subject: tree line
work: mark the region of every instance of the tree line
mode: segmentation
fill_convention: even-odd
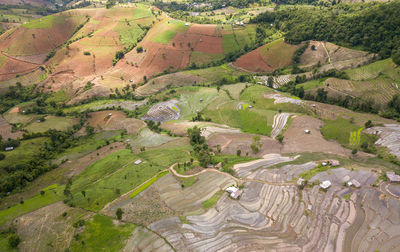
[[[272,24],[279,29],[285,32],[285,41],[295,44],[309,40],[329,41],[343,46],[360,48],[378,54],[383,58],[387,58],[393,55],[400,61],[400,14],[399,16],[400,4],[399,0],[387,3],[381,3],[339,4],[327,7],[295,7],[282,9],[272,12],[268,11],[251,20],[252,23],[265,23]]]

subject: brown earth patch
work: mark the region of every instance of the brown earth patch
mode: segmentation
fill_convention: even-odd
[[[290,153],[313,152],[321,152],[334,154],[342,156],[350,156],[351,151],[342,147],[341,145],[336,142],[330,141],[325,140],[320,131],[320,129],[323,125],[323,122],[315,118],[308,116],[300,116],[294,118],[292,122],[286,131],[284,135],[283,146],[282,153]],[[305,134],[305,130],[310,130],[311,134]]]
[[[260,157],[266,154],[273,153],[280,153],[281,146],[278,141],[264,136],[260,136],[260,141],[262,145],[259,152],[255,154],[250,147],[253,142],[253,135],[249,134],[227,133],[215,133],[208,138],[207,143],[211,147],[216,151],[217,150],[216,146],[219,145],[221,146],[221,153],[226,154],[236,155],[237,150],[241,150],[242,155],[246,155],[247,152],[249,156]]]
[[[145,123],[143,121],[133,118],[127,118],[125,114],[121,111],[106,110],[104,111],[94,112],[89,114],[88,125],[93,126],[97,131],[108,130],[119,130],[126,129],[128,134],[133,135],[137,135],[141,128],[145,127]]]
[[[0,135],[4,141],[10,138],[12,139],[16,139],[20,137],[22,137],[23,132],[19,131],[15,132],[12,132],[12,127],[1,115],[0,118]]]
[[[255,72],[270,72],[274,70],[272,66],[268,65],[263,59],[260,54],[261,49],[262,51],[262,46],[242,56],[236,61],[232,64],[235,66],[246,71]]]

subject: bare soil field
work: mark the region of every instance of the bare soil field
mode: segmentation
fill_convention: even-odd
[[[135,91],[137,95],[143,96],[147,96],[158,92],[164,90],[168,87],[176,87],[192,85],[204,81],[205,79],[201,77],[187,74],[180,72],[157,77],[148,82],[144,85],[138,87]]]
[[[22,216],[18,218],[14,221],[18,229],[18,233],[22,241],[19,247],[20,250],[25,251],[54,251],[56,250],[61,251],[68,248],[70,243],[73,238],[75,228],[71,225],[80,217],[85,217],[89,214],[83,210],[75,208],[71,208],[61,202],[58,202]],[[61,214],[67,211],[67,216],[62,218]]]
[[[125,114],[121,111],[106,110],[104,111],[94,112],[89,114],[88,125],[93,126],[97,131],[108,130],[119,130],[126,129],[128,134],[133,135],[137,135],[140,129],[146,126],[143,121],[133,118],[127,118]]]
[[[0,117],[0,135],[1,135],[3,140],[6,140],[10,138],[12,139],[16,139],[20,137],[22,137],[22,132],[18,131],[16,132],[12,132],[12,127],[1,115]]]
[[[278,141],[275,140],[268,137],[262,136],[260,138],[260,142],[262,145],[258,153],[253,153],[251,146],[253,142],[253,135],[249,134],[233,133],[216,133],[209,136],[207,141],[208,145],[216,150],[216,146],[220,145],[221,149],[221,153],[226,154],[236,155],[237,150],[241,150],[242,155],[246,155],[248,153],[249,156],[260,157],[266,154],[271,153],[280,153],[281,146]]]
[[[325,140],[320,131],[320,127],[323,127],[323,122],[319,120],[309,116],[299,116],[294,118],[291,124],[286,131],[284,135],[283,146],[282,153],[289,153],[312,152],[319,152],[330,153],[339,155],[344,156],[350,156],[350,150],[344,148],[337,143]],[[304,130],[310,130],[310,134],[306,134]]]

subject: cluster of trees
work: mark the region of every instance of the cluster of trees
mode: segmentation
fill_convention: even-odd
[[[380,115],[386,118],[395,119],[399,121],[400,121],[400,95],[398,94],[397,94],[393,96],[391,100],[388,104],[388,106],[387,110],[381,113]]]
[[[199,162],[202,167],[207,167],[208,164],[212,163],[212,159],[209,147],[206,142],[205,136],[201,136],[201,129],[196,126],[194,128],[190,129],[187,130],[190,141],[190,145],[191,144],[193,148],[194,156],[196,156]]]
[[[219,9],[230,6],[238,8],[246,8],[255,3],[262,4],[266,4],[268,1],[246,0],[191,0],[187,3],[177,2],[179,1],[174,1],[168,2],[160,0],[155,0],[154,5],[158,8],[162,10],[167,12],[186,11],[191,11],[202,12],[211,11]]]
[[[10,86],[8,92],[3,95],[0,96],[0,113],[4,113],[5,112],[16,105],[20,103],[26,102],[36,98],[42,95],[36,88],[36,85],[35,85],[28,87],[23,87],[20,82],[17,82],[15,86]]]
[[[376,53],[385,58],[390,57],[393,53],[396,58],[399,57],[398,49],[400,44],[400,20],[398,17],[398,12],[400,5],[399,0],[387,3],[381,3],[339,4],[327,7],[311,8],[299,7],[280,9],[274,12],[266,12],[253,19],[252,22],[273,24],[286,33],[285,37],[287,42],[296,44],[303,41],[312,40],[328,41],[345,46],[363,48],[371,52]]]

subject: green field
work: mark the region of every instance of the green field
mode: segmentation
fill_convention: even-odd
[[[335,120],[326,120],[324,121],[325,125],[321,128],[321,132],[326,139],[330,140],[334,140],[338,142],[343,145],[347,145],[349,144],[350,134],[353,132],[358,132],[360,128],[357,124],[353,124],[348,120],[345,119],[341,117],[339,117]]]
[[[6,151],[1,151],[0,153],[2,153],[6,155],[5,159],[0,161],[0,168],[2,168],[14,165],[20,164],[24,164],[28,161],[32,159],[38,153],[40,149],[43,145],[47,138],[41,137],[43,138],[37,138],[21,141],[20,146],[16,148],[12,151],[4,152]],[[3,171],[0,171],[0,175],[1,173]]]
[[[23,24],[22,26],[29,29],[39,29],[50,28],[52,27],[54,22],[55,22],[55,19],[59,19],[61,17],[59,16],[49,15],[51,16],[42,17],[34,20],[28,23]]]
[[[194,63],[198,65],[203,65],[212,62],[218,62],[218,61],[223,59],[225,55],[221,54],[207,53],[203,52],[195,51],[191,53],[190,60],[190,64]]]
[[[129,237],[135,228],[135,225],[129,223],[121,224],[114,224],[113,219],[107,216],[99,215],[94,215],[93,220],[85,222],[85,227],[84,231],[80,233],[76,238],[72,240],[69,251],[91,251],[95,252],[100,251],[121,251],[125,244],[125,242]]]
[[[201,111],[209,105],[218,95],[216,89],[207,88],[191,87],[185,87],[180,90],[187,90],[192,92],[185,93],[181,95],[179,101],[178,105],[181,110],[181,115],[180,119],[190,119],[198,112],[196,111]],[[204,101],[200,101],[201,98]]]
[[[0,226],[4,224],[5,222],[10,221],[19,216],[32,211],[36,210],[40,208],[61,200],[63,199],[62,192],[64,186],[59,186],[56,184],[43,189],[45,193],[44,195],[38,194],[29,199],[24,200],[24,203],[15,205],[7,209],[0,211]]]
[[[146,9],[141,7],[139,8],[135,8],[133,11],[133,19],[139,19],[148,17],[152,16],[152,15],[151,11],[147,8]]]
[[[76,119],[72,118],[64,117],[48,116],[44,122],[34,122],[28,125],[25,129],[30,132],[36,133],[40,132],[44,132],[50,129],[54,129],[62,131],[65,131],[71,129]]]
[[[164,44],[168,44],[175,36],[178,32],[185,32],[190,27],[184,25],[186,24],[182,21],[176,20],[170,20],[167,24],[166,30],[157,36],[152,39],[152,41],[157,43]]]
[[[325,82],[326,78],[322,79],[320,79],[308,81],[304,83],[296,85],[296,89],[297,88],[303,87],[305,91],[306,90],[310,90],[321,87],[324,85],[324,80]]]
[[[184,150],[188,147],[183,146],[179,147],[174,147],[166,149],[157,149],[143,152],[136,155],[132,154],[130,150],[121,150],[107,156],[91,165],[73,181],[71,189],[73,196],[72,202],[77,206],[93,211],[98,211],[102,209],[104,205],[118,197],[122,194],[127,192],[138,186],[159,172],[168,168],[173,163],[181,161],[188,161],[189,156]],[[134,162],[140,158],[143,162],[135,166]],[[87,192],[85,196],[81,193],[83,191]]]
[[[131,21],[119,21],[117,25],[114,29],[115,30],[120,33],[120,40],[121,44],[126,45],[137,43],[138,39],[144,32],[137,24]]]
[[[233,34],[223,34],[222,37],[222,46],[224,54],[232,53],[238,51],[240,48],[235,38],[235,35]]]
[[[69,96],[65,93],[66,92],[62,90],[52,94],[51,95],[50,97],[46,99],[46,103],[52,103],[50,102],[60,103],[64,103],[68,101],[69,100]]]

